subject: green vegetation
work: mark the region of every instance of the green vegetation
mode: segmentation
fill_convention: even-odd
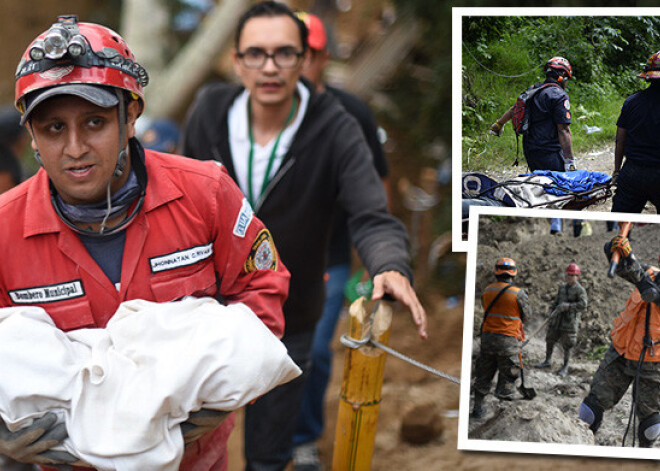
[[[588,360],[593,361],[601,361],[609,347],[609,345],[599,345],[594,347],[591,351],[586,354]]]
[[[500,138],[488,134],[489,127],[515,102],[518,95],[531,84],[545,80],[543,65],[552,56],[563,56],[571,62],[574,76],[567,88],[571,101],[573,146],[578,159],[587,152],[614,143],[616,122],[623,102],[628,95],[646,86],[636,75],[651,54],[657,50],[660,43],[660,18],[654,17],[470,17],[463,20],[462,79],[463,90],[462,101],[463,135],[462,160],[464,169],[480,170],[493,166],[509,166],[514,162],[516,154],[516,137],[510,122],[506,125]],[[585,126],[602,128],[601,132],[587,133]],[[520,144],[520,162],[524,165],[521,139]]]

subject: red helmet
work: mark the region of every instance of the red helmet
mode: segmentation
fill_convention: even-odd
[[[546,73],[550,69],[556,70],[560,75],[567,74],[568,78],[572,78],[572,69],[571,65],[568,60],[562,57],[558,56],[552,58],[546,63],[545,68]]]
[[[646,63],[643,67],[643,72],[637,75],[637,76],[646,80],[649,81],[649,80],[660,79],[660,51],[658,51],[649,58]]]
[[[579,275],[581,274],[580,267],[575,263],[571,263],[566,269],[566,274],[569,275]]]
[[[15,105],[24,115],[23,121],[40,100],[36,101],[34,92],[52,87],[67,85],[72,94],[80,96],[94,102],[93,92],[84,92],[91,89],[83,84],[113,87],[131,92],[134,99],[138,99],[143,106],[143,88],[148,82],[148,76],[145,69],[137,63],[133,54],[126,43],[117,33],[106,27],[90,23],[78,23],[75,15],[57,17],[58,21],[47,31],[39,35],[26,49],[17,68],[15,88]],[[110,106],[99,101],[102,106]]]
[[[501,258],[497,260],[494,271],[495,275],[507,274],[511,276],[516,276],[517,270],[516,264],[514,260],[510,258]]]

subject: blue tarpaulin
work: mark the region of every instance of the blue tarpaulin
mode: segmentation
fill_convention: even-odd
[[[547,193],[560,196],[567,195],[577,192],[591,191],[597,185],[606,184],[611,181],[611,177],[603,172],[599,172],[583,170],[579,170],[567,172],[538,170],[531,173],[524,174],[520,176],[529,176],[534,175],[547,177],[553,180],[559,188],[549,187],[546,188]]]

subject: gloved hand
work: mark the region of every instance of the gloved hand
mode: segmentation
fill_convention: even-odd
[[[185,444],[187,445],[197,440],[207,433],[218,427],[231,412],[206,409],[202,409],[198,411],[190,413],[188,420],[181,424],[181,429]]]
[[[618,178],[619,174],[619,171],[614,171],[612,174],[611,179],[612,177],[611,184],[616,186]]]
[[[570,307],[570,303],[566,302],[562,303],[558,306],[561,311],[561,312],[565,312],[569,311]]]
[[[568,159],[564,161],[565,167],[565,171],[575,171],[576,169],[575,163],[574,159]]]
[[[610,245],[610,258],[612,253],[619,252],[620,257],[625,259],[629,257],[632,251],[630,243],[627,237],[623,237],[618,235],[611,240]]]
[[[490,128],[489,133],[495,136],[500,137],[502,133],[504,125],[501,126],[496,122],[492,124]]]
[[[68,435],[64,423],[57,424],[58,419],[55,413],[49,412],[42,417],[35,419],[31,425],[14,432],[9,431],[4,421],[0,420],[0,453],[5,455],[17,461],[49,466],[56,465],[67,465],[78,462],[78,458],[64,451],[51,450],[51,448],[61,443]]]

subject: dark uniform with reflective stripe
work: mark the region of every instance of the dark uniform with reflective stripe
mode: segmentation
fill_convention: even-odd
[[[509,287],[496,301],[488,312],[482,326],[480,352],[475,365],[475,371],[474,390],[483,396],[489,393],[491,384],[496,372],[499,371],[497,387],[495,393],[497,397],[504,399],[511,399],[515,391],[515,382],[520,373],[520,365],[519,352],[524,335],[523,330],[523,323],[531,314],[528,297],[524,290],[502,282],[497,282],[488,286],[482,295],[482,304],[486,310],[498,293],[508,285]]]

